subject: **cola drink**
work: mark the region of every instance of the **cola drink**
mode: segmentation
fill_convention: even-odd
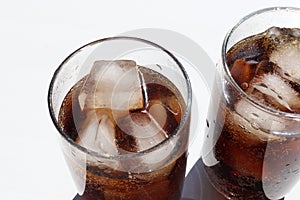
[[[186,105],[179,91],[171,81],[161,74],[153,70],[137,65],[133,60],[118,60],[114,61],[96,61],[89,74],[84,77],[73,86],[64,99],[59,114],[59,125],[64,133],[77,145],[86,149],[89,153],[81,156],[79,151],[74,147],[74,153],[64,153],[77,187],[81,188],[81,199],[90,200],[112,200],[125,199],[129,200],[144,199],[171,200],[180,199],[184,179],[187,156],[186,152],[189,130],[188,122],[181,131],[185,132],[179,140],[175,134],[182,119]],[[171,137],[175,138],[168,141]]]
[[[202,161],[205,173],[213,187],[208,193],[216,194],[218,200],[233,199],[260,199],[265,200],[283,198],[300,178],[300,156],[299,121],[291,119],[300,113],[300,55],[300,29],[294,28],[286,28],[272,27],[264,32],[246,38],[233,45],[226,54],[226,63],[231,77],[216,85],[212,93],[212,101],[207,123],[209,129],[204,146]]]

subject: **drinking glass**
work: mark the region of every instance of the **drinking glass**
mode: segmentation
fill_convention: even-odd
[[[228,51],[238,42],[253,35],[261,33],[271,27],[300,28],[300,10],[297,8],[278,7],[274,8],[268,8],[257,11],[245,17],[234,26],[225,37],[222,49],[222,58],[218,65],[213,88],[211,94],[211,100],[207,120],[207,130],[202,151],[202,163],[206,177],[212,185],[214,190],[208,190],[203,192],[219,194],[213,199],[282,199],[293,187],[300,178],[300,114],[284,112],[270,108],[247,94],[237,83],[234,79],[230,71],[226,56]],[[250,60],[252,55],[247,57],[246,52],[240,51],[246,59]]]
[[[181,196],[181,192],[184,180],[188,146],[191,109],[191,100],[192,96],[190,82],[185,70],[181,64],[169,51],[158,45],[147,40],[131,37],[112,37],[95,41],[85,45],[74,52],[66,58],[54,73],[50,86],[48,96],[48,102],[50,114],[54,124],[59,133],[59,139],[64,156],[76,186],[78,193],[82,199],[135,199],[166,199],[179,200]],[[173,91],[177,88],[180,94],[181,116],[180,121],[173,131],[166,139],[151,147],[138,152],[124,153],[120,153],[113,155],[98,152],[76,143],[75,140],[78,131],[75,125],[71,134],[66,132],[59,120],[61,106],[67,94],[75,84],[84,79],[90,71],[94,62],[101,60],[109,61],[116,60],[133,60],[139,65],[163,76],[170,80],[171,84],[163,85]],[[76,109],[73,105],[69,113],[64,113],[75,120],[78,119]],[[163,83],[154,77],[145,81],[162,85]],[[165,125],[169,125],[168,118]],[[122,85],[122,79],[118,83]],[[71,103],[75,104],[72,98]]]

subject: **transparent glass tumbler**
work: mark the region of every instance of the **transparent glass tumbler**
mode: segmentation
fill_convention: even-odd
[[[189,79],[181,63],[167,50],[149,41],[132,37],[113,37],[96,41],[81,47],[64,60],[54,74],[49,90],[48,99],[50,115],[59,133],[59,139],[65,158],[78,191],[81,198],[90,200],[101,199],[126,199],[130,200],[143,199],[179,200],[184,182],[189,135],[191,107],[191,88]],[[117,60],[132,60],[149,74],[142,79],[143,88],[155,83],[157,87],[152,87],[152,93],[158,92],[162,85],[179,97],[176,105],[167,99],[164,105],[166,110],[179,109],[176,116],[177,124],[171,123],[168,117],[164,118],[167,111],[161,113],[160,105],[155,107],[159,112],[154,109],[150,110],[151,115],[160,119],[157,123],[167,129],[171,127],[167,137],[158,142],[153,138],[154,144],[139,151],[125,151],[117,146],[118,152],[114,153],[101,152],[75,142],[81,128],[75,124],[80,124],[85,119],[79,110],[78,96],[75,91],[70,97],[68,103],[64,100],[71,89],[80,91],[73,86],[80,82],[85,81],[94,63],[100,60],[108,63]],[[134,123],[135,129],[140,129],[141,134],[150,130],[154,133],[142,138],[139,142],[148,141],[149,137],[155,137],[157,130],[147,127],[144,122],[140,124],[133,121],[132,110],[124,114],[130,116],[122,125],[125,131],[127,125]],[[111,80],[120,90],[129,98],[136,94],[136,87],[129,91],[123,91],[127,76],[119,76],[120,80]],[[119,108],[118,94],[114,90],[111,95],[113,108]],[[68,109],[61,113],[62,104],[71,104]],[[61,119],[68,118],[70,127],[66,127]],[[105,140],[100,148],[113,145]],[[112,116],[118,122],[119,112],[115,112]],[[144,97],[147,101],[148,89],[144,92]],[[130,130],[125,140],[130,138]],[[163,131],[159,128],[158,132]]]
[[[296,8],[267,8],[253,13],[243,18],[226,36],[223,44],[221,61],[218,65],[214,84],[211,95],[211,101],[207,121],[207,131],[202,152],[202,161],[205,174],[214,189],[205,192],[219,195],[213,199],[241,199],[245,200],[260,199],[282,199],[290,191],[300,178],[300,115],[294,112],[280,111],[265,105],[262,100],[268,95],[272,95],[274,90],[258,98],[253,98],[245,88],[249,87],[247,80],[243,86],[236,81],[245,77],[233,77],[231,69],[232,63],[237,57],[229,58],[228,51],[238,42],[251,36],[262,33],[272,27],[291,28],[300,28],[300,10]],[[259,45],[265,45],[266,40],[262,42],[243,43],[243,49],[236,52],[244,59],[240,60],[242,68],[245,62],[255,67],[266,57],[262,56],[263,51],[259,52]],[[266,91],[266,84],[262,84],[257,88],[261,91]],[[276,28],[274,28],[271,37],[277,37]],[[299,64],[295,69],[295,73],[299,73]],[[299,38],[296,31],[293,35]],[[278,96],[277,99],[286,98]],[[239,69],[241,71],[247,68]],[[280,85],[275,87],[283,87]]]

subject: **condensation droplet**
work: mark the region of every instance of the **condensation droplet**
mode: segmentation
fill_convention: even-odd
[[[209,129],[209,122],[206,118],[206,124]]]

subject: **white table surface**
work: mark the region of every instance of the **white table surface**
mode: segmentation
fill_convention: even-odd
[[[2,1],[0,3],[0,55],[1,70],[0,87],[1,91],[0,106],[1,137],[0,142],[0,183],[1,199],[20,200],[71,200],[76,192],[58,143],[58,134],[50,119],[47,107],[47,94],[49,82],[54,71],[66,56],[85,43],[101,38],[140,28],[162,28],[172,30],[185,35],[201,45],[215,63],[219,60],[221,44],[226,33],[240,18],[253,11],[261,8],[273,6],[293,6],[300,7],[300,0],[275,0],[263,1],[259,0],[227,1],[210,0],[206,1],[196,0],[134,0],[120,1],[112,0],[108,1],[92,0],[87,1],[53,0]],[[300,184],[288,195],[287,200],[297,200],[300,196]]]

